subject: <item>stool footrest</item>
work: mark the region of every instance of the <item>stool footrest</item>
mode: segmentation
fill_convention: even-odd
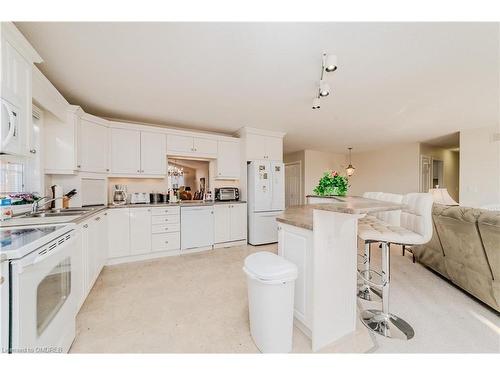
[[[361,279],[367,284],[373,287],[379,288],[383,288],[387,283],[388,282],[384,281],[383,275],[378,272],[374,270],[370,269],[371,270],[362,270],[358,271],[358,274]],[[371,280],[375,278],[376,279],[380,279],[379,283],[373,281]]]

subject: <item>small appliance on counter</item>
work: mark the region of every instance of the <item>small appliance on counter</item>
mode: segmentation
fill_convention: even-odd
[[[239,189],[234,187],[223,187],[219,188],[215,188],[215,200],[220,201],[238,201],[239,199]]]
[[[149,204],[150,202],[150,194],[148,193],[141,193],[135,192],[137,193],[131,193],[130,198],[130,203],[133,204]]]
[[[127,203],[127,195],[126,191],[127,189],[126,185],[122,185],[116,184],[115,186],[114,184],[113,201],[113,205],[122,205]]]
[[[167,201],[167,195],[163,193],[150,193],[149,195],[150,199],[150,203],[154,204],[161,203],[166,203]]]

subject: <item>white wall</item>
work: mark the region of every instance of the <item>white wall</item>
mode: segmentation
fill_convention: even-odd
[[[419,191],[419,143],[405,143],[384,147],[374,151],[358,153],[353,153],[352,158],[352,164],[356,168],[355,173],[349,180],[350,184],[349,195],[361,195],[367,191],[380,191],[396,193],[407,193]]]
[[[346,155],[339,153],[332,153],[310,150],[305,150],[305,162],[304,185],[304,192],[305,196],[313,194],[313,190],[317,185],[324,172],[330,170],[335,170],[341,174],[345,174],[346,162]]]
[[[500,126],[492,126],[478,129],[461,131],[460,134],[460,206],[479,207],[483,205],[500,203],[500,140],[495,140],[495,133],[499,138],[500,130]]]

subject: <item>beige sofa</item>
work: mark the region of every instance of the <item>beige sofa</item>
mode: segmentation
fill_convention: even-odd
[[[463,207],[434,204],[433,209],[433,234],[431,242],[413,249],[417,261],[429,267],[493,308],[500,313],[500,211],[490,211]]]

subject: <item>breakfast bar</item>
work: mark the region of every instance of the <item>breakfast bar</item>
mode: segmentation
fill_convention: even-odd
[[[278,218],[278,254],[296,264],[298,268],[298,276],[295,287],[294,317],[296,326],[311,339],[313,351],[317,351],[354,332],[356,325],[357,249],[357,232],[358,220],[367,214],[401,209],[403,205],[358,197],[331,197],[317,203],[289,207]]]

